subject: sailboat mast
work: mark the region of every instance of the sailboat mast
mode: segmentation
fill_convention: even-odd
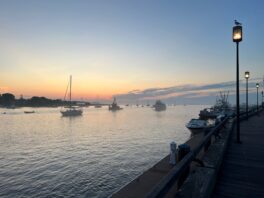
[[[72,76],[70,74],[70,106],[71,104],[71,93],[72,81]]]

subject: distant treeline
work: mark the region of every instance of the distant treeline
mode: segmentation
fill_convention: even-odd
[[[5,107],[53,107],[69,105],[70,104],[68,101],[64,101],[59,99],[52,100],[45,97],[41,97],[33,96],[33,97],[29,99],[25,99],[22,97],[21,97],[18,99],[16,99],[14,95],[11,93],[5,93],[1,95],[0,96],[0,106]],[[71,105],[80,105],[87,106],[91,104],[88,102],[84,102],[72,101]]]

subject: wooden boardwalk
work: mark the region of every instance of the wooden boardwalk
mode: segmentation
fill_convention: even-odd
[[[241,122],[241,138],[242,144],[237,144],[235,140],[236,140],[236,130],[234,130],[231,136],[222,166],[220,170],[212,198],[228,197],[245,198],[253,198],[264,197],[264,115],[263,111],[258,116],[254,116],[248,120]]]

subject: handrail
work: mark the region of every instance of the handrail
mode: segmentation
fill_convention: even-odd
[[[228,121],[229,117],[227,117],[215,127],[212,129],[210,131],[206,136],[204,136],[200,143],[192,150],[179,162],[178,162],[176,166],[172,168],[168,175],[163,178],[162,179],[159,183],[154,186],[151,191],[147,194],[146,198],[152,198],[163,197],[170,189],[179,178],[183,171],[184,171],[188,168],[190,164],[200,152],[202,149],[214,134],[218,132],[226,123]],[[260,107],[258,112],[257,109],[253,108],[249,111],[248,112],[249,117],[263,110],[264,109]],[[240,114],[240,118],[246,118],[246,112],[242,112],[244,113]]]
[[[201,150],[209,140],[211,137],[213,135],[220,130],[227,121],[229,118],[227,117],[215,127],[203,138],[198,146],[187,154],[175,167],[173,167],[169,174],[165,177],[156,185],[154,187],[147,195],[148,198],[152,198],[161,197],[167,193],[176,180],[177,180],[183,171],[187,169],[190,164],[195,158],[196,156]]]

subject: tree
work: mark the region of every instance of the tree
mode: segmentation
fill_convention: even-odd
[[[4,93],[3,95],[2,93],[1,101],[3,106],[10,106],[14,105],[15,101],[15,96],[13,94],[9,93]]]

